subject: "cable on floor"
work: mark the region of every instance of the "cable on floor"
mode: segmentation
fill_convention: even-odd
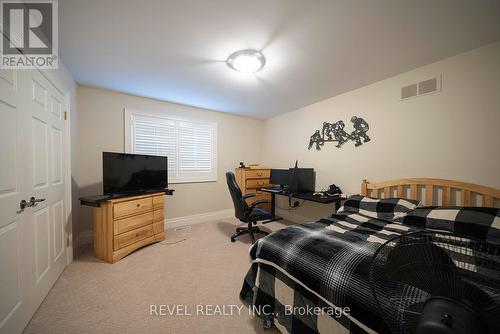
[[[158,244],[163,245],[171,245],[180,243],[189,239],[189,235],[191,230],[191,226],[182,226],[173,229],[173,232],[168,233],[167,236],[171,235],[172,233],[174,234],[177,232],[181,234],[179,239],[170,241],[165,240],[160,242],[158,242]]]

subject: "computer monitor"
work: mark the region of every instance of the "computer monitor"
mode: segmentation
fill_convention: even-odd
[[[279,185],[282,187],[288,186],[289,185],[290,177],[290,173],[288,169],[271,169],[270,178],[270,183],[274,185]]]
[[[295,167],[289,169],[290,177],[289,188],[288,188],[291,193],[297,194],[311,192],[315,192],[315,173],[313,168],[299,168]]]

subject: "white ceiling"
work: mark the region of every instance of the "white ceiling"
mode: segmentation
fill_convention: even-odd
[[[79,83],[189,105],[260,118],[268,118],[321,100],[500,39],[500,1],[495,0],[225,0],[141,1],[137,0],[59,0],[60,53],[63,60]],[[266,57],[266,66],[256,74],[243,74],[230,69],[225,63],[227,56],[238,49],[259,48]]]

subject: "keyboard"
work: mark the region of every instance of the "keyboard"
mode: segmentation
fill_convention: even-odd
[[[283,189],[280,187],[267,187],[262,189],[266,189],[267,191],[279,193],[279,192],[283,192]]]

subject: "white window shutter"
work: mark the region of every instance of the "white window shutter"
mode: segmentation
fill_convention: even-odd
[[[213,135],[211,126],[207,125],[185,122],[179,122],[178,130],[179,132],[179,173],[181,176],[193,172],[197,172],[212,173],[212,159],[213,153],[212,149]]]
[[[164,156],[168,156],[168,172],[169,178],[174,178],[177,176],[176,155],[176,131],[175,122],[170,120],[147,117],[135,116],[133,123],[133,152],[137,154],[143,154]]]
[[[133,113],[130,117],[131,131],[131,148],[133,153],[142,154],[168,156],[168,171],[169,183],[217,181],[217,127],[215,123],[192,122],[167,118],[146,116]]]

